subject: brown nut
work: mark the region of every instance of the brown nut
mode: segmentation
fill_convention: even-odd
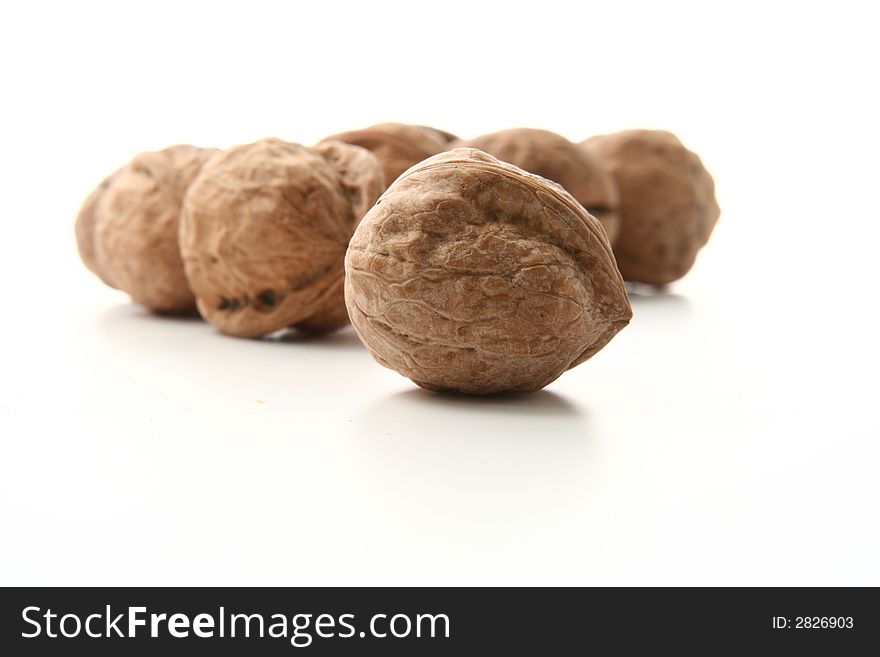
[[[456,141],[460,138],[453,133],[428,126],[420,125],[415,127],[427,132],[433,136],[437,137],[442,142],[447,144]]]
[[[85,200],[75,221],[75,236],[80,257],[84,265],[110,287],[116,288],[116,286],[103,269],[99,263],[96,255],[95,236],[96,217],[95,213],[100,201],[111,182],[113,175],[112,173],[97,186]]]
[[[248,337],[260,336],[290,326],[325,333],[348,323],[342,294],[343,256],[350,237],[363,212],[378,197],[383,185],[380,163],[368,151],[343,143],[328,143],[314,149],[276,139],[265,139],[252,144],[235,147],[216,156],[200,172],[185,195],[181,217],[180,242],[185,269],[202,316],[227,334]]]
[[[667,284],[684,276],[693,266],[698,252],[707,242],[721,212],[714,195],[714,182],[697,155],[689,150],[672,133],[655,130],[630,130],[591,138],[583,142],[587,151],[593,153],[615,177],[621,196],[621,232],[613,247],[619,268],[626,280],[659,285]]]
[[[373,153],[382,164],[386,186],[390,185],[396,178],[413,165],[429,157],[446,149],[446,141],[437,133],[419,126],[396,123],[382,123],[363,129],[344,132],[328,137],[321,141],[339,141],[365,148]]]
[[[352,208],[358,221],[363,217],[385,188],[384,177],[377,159],[368,150],[340,142],[324,141],[313,148],[337,170],[352,203]],[[349,320],[344,300],[343,282],[341,277],[325,302],[313,315],[297,324],[297,328],[303,331],[315,333],[325,333],[347,325]]]
[[[84,264],[108,285],[127,292],[135,301],[155,310],[170,312],[188,310],[194,306],[194,299],[185,276],[178,246],[178,227],[181,202],[187,187],[207,159],[217,151],[186,145],[175,145],[160,151],[139,154],[129,163],[104,180],[87,198],[77,218],[75,229],[79,252]]]
[[[450,390],[476,394],[510,391],[537,391],[603,348],[631,319],[631,309],[604,230],[562,187],[474,149],[457,149],[434,156],[410,169],[387,190],[357,228],[346,255],[345,297],[352,323],[363,343],[377,361],[430,390]]]
[[[515,128],[484,135],[473,139],[455,142],[451,147],[466,147],[477,148],[527,171],[553,181],[561,185],[591,214],[598,219],[607,233],[609,240],[613,245],[618,234],[619,222],[618,214],[619,198],[614,180],[592,155],[560,135],[544,130],[521,128]]]

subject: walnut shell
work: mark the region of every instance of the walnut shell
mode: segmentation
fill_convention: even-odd
[[[84,265],[110,287],[117,287],[105,272],[99,263],[96,255],[95,236],[96,217],[95,212],[100,200],[109,186],[113,175],[111,174],[96,187],[85,200],[75,222],[75,236],[80,257]]]
[[[614,176],[621,195],[621,232],[613,247],[619,268],[626,280],[659,285],[670,283],[684,276],[693,266],[698,252],[707,242],[721,212],[714,195],[714,181],[696,154],[688,150],[674,134],[656,130],[630,130],[586,139],[583,144],[587,151],[593,153]]]
[[[365,148],[373,153],[379,160],[383,168],[385,184],[389,185],[406,170],[415,164],[447,148],[445,139],[435,131],[418,126],[399,123],[382,123],[363,129],[340,133],[326,138],[321,141],[339,141]]]
[[[619,226],[618,208],[619,198],[616,185],[612,177],[591,154],[562,136],[545,130],[516,128],[499,131],[468,140],[460,140],[450,146],[477,148],[527,171],[553,181],[561,185],[591,214],[598,219],[607,233],[609,241],[613,244],[617,237]]]
[[[108,285],[125,291],[137,302],[157,311],[175,312],[191,309],[194,305],[194,299],[185,276],[178,246],[178,231],[180,207],[186,189],[206,160],[217,151],[186,145],[175,145],[160,151],[139,154],[129,163],[104,180],[87,198],[77,218],[75,229],[79,253],[84,264]]]
[[[185,195],[181,217],[180,242],[185,269],[202,316],[225,333],[252,338],[290,326],[323,333],[348,324],[342,291],[343,259],[348,241],[363,212],[378,197],[383,185],[381,168],[376,158],[362,148],[340,143],[327,143],[313,149],[275,139],[265,139],[252,144],[234,147],[214,157],[200,172]]]
[[[448,144],[458,140],[458,136],[450,132],[428,126],[421,125],[417,125],[418,128],[436,137],[444,143]]]
[[[376,360],[430,390],[452,390],[470,394],[540,390],[569,369],[593,356],[631,320],[631,309],[604,230],[562,187],[474,149],[457,149],[434,156],[410,169],[385,192],[357,228],[346,255],[345,299],[354,329]]]

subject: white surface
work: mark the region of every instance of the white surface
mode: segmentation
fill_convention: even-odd
[[[877,40],[863,3],[836,3],[828,11],[800,3],[730,7],[618,5],[573,10],[574,2],[488,8],[481,3],[321,9],[315,4],[114,4],[3,5],[0,27],[4,311],[0,332],[0,519],[0,584],[880,584],[876,271],[878,224]],[[602,131],[638,126],[671,128],[702,156],[717,180],[723,218],[694,270],[664,296],[633,297],[635,320],[602,353],[534,396],[514,399],[467,399],[429,394],[372,362],[349,329],[325,340],[246,341],[223,337],[201,321],[156,319],[103,286],[76,261],[72,219],[89,188],[135,152],[179,141],[225,145],[273,134],[308,144],[329,133],[381,120],[417,121],[469,135],[512,125],[545,126],[577,139]]]

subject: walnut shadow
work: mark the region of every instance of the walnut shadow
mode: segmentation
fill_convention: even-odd
[[[145,314],[151,317],[167,321],[194,322],[202,322],[204,321],[196,308],[192,308],[183,310],[169,311],[143,308]]]
[[[148,308],[132,301],[112,305],[101,312],[100,320],[110,328],[119,328],[115,325],[119,323],[162,324],[176,323],[208,326],[194,307],[190,309],[174,311],[162,311]]]
[[[387,410],[410,411],[431,410],[470,414],[494,414],[508,416],[521,416],[567,418],[575,418],[582,419],[588,416],[587,411],[564,396],[546,389],[533,393],[503,393],[488,395],[468,395],[450,392],[433,392],[419,388],[415,388],[386,397],[379,405],[392,408]]]
[[[382,397],[365,407],[353,420],[353,429],[358,434],[359,442],[367,452],[383,461],[399,462],[402,467],[428,467],[431,472],[446,471],[453,479],[468,469],[480,469],[479,459],[525,461],[541,465],[539,471],[564,470],[591,457],[596,445],[595,427],[588,409],[566,397],[547,390],[530,394],[477,396],[437,393],[419,389],[411,389]],[[499,477],[507,483],[508,475],[490,468]]]
[[[254,341],[270,344],[293,345],[304,345],[324,347],[331,347],[354,351],[364,351],[365,349],[352,328],[350,326],[327,334],[308,333],[294,329],[285,329],[254,340]]]
[[[160,349],[168,338],[166,330],[178,331],[183,329],[203,332],[206,338],[216,338],[254,345],[262,344],[279,349],[295,346],[306,348],[323,348],[348,351],[364,351],[363,346],[350,326],[328,334],[307,333],[293,329],[285,329],[263,337],[245,338],[225,335],[203,320],[196,310],[170,313],[151,310],[135,303],[122,303],[103,310],[98,319],[102,332],[117,342],[129,342],[141,348],[146,344],[154,344]]]
[[[500,521],[513,527],[523,526],[523,513],[543,515],[550,500],[576,498],[584,494],[584,488],[601,461],[602,444],[607,440],[587,407],[577,398],[547,390],[521,395],[469,396],[441,394],[413,388],[379,397],[353,415],[350,426],[355,440],[349,445],[353,464],[374,473],[367,481],[373,490],[369,494],[380,494],[389,509],[399,507],[401,497],[407,497],[409,506],[437,516],[455,527],[461,525],[464,532]],[[363,497],[364,479],[350,489],[352,497]],[[407,526],[411,519],[402,514],[399,521]],[[473,514],[460,514],[473,503]],[[350,478],[342,477],[344,486]]]
[[[634,323],[647,312],[653,315],[684,318],[693,314],[692,302],[688,297],[672,292],[670,286],[657,286],[634,283],[627,283],[626,286],[629,299],[634,311]]]

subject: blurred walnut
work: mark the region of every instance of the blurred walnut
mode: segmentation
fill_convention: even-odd
[[[653,130],[630,130],[591,138],[582,143],[587,151],[593,153],[615,177],[621,196],[621,232],[613,248],[620,270],[626,280],[660,285],[669,283],[683,277],[692,267],[698,252],[707,242],[720,213],[714,194],[714,182],[697,155],[686,148],[674,134]]]
[[[76,219],[75,226],[75,234],[80,257],[84,265],[107,285],[116,289],[116,286],[104,271],[97,258],[95,240],[96,215],[95,213],[100,201],[111,182],[113,175],[104,179],[90,194],[84,202]]]
[[[560,186],[473,149],[458,149],[429,158],[399,178],[370,210],[354,234],[346,256],[345,295],[350,317],[359,336],[376,360],[426,388],[479,394],[506,391],[537,391],[569,369],[595,355],[631,319],[631,309],[605,233],[597,221]]]
[[[379,160],[383,168],[385,184],[389,185],[406,170],[418,162],[447,148],[447,140],[440,131],[429,128],[399,123],[382,123],[367,128],[340,133],[329,137],[322,141],[339,141],[365,148],[373,153]]]
[[[347,324],[342,289],[344,252],[355,225],[383,188],[381,165],[368,151],[347,144],[330,142],[311,148],[275,139],[265,139],[252,144],[234,147],[214,157],[194,180],[184,200],[181,218],[180,243],[185,269],[202,315],[225,333],[252,338],[292,325],[310,331],[330,331]]]
[[[453,133],[428,126],[419,125],[415,126],[424,131],[425,131],[434,136],[444,143],[448,144],[459,139],[459,137]]]
[[[104,180],[86,200],[76,220],[76,233],[78,248],[84,264],[108,285],[127,292],[135,301],[155,310],[173,312],[193,308],[194,300],[185,276],[178,246],[178,230],[180,207],[186,189],[205,161],[216,151],[187,145],[175,145],[160,151],[139,154],[129,163]]]
[[[588,212],[598,219],[607,233],[609,241],[614,244],[619,228],[618,208],[619,200],[617,189],[613,179],[602,167],[591,154],[560,135],[544,130],[517,128],[499,131],[472,139],[455,142],[451,146],[477,148],[527,171],[562,185]]]

